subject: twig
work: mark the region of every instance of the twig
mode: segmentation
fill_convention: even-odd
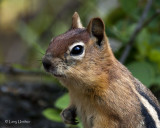
[[[138,34],[143,28],[145,25],[144,24],[146,23],[144,23],[148,13],[151,7],[153,0],[148,0],[148,1],[142,14],[141,18],[139,20],[134,32],[132,33],[131,37],[128,42],[126,48],[125,46],[124,52],[123,52],[121,57],[120,58],[120,62],[123,63],[127,60],[126,59],[128,56],[134,43],[135,39]],[[150,22],[153,20],[149,21]]]
[[[32,76],[30,75],[35,76],[41,76],[44,75],[42,76],[46,75],[44,76],[48,75],[44,72],[42,71],[31,71],[25,70],[14,68],[10,66],[6,66],[0,65],[0,73],[3,73],[13,75],[28,75]]]
[[[160,9],[159,9],[154,13],[156,14],[153,14],[150,18],[145,21],[142,27],[143,28],[153,21],[157,16],[159,16],[160,13]]]

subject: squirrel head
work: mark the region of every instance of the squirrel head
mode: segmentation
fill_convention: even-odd
[[[84,82],[82,81],[95,82],[93,77],[101,77],[101,76],[105,70],[105,67],[112,61],[113,55],[106,36],[105,31],[105,27],[103,21],[99,18],[95,18],[91,19],[91,20],[86,28],[83,27],[79,16],[77,12],[75,12],[72,18],[72,24],[71,29],[70,29],[66,32],[52,39],[52,40],[48,48],[44,57],[43,58],[43,63],[45,70],[64,82],[67,81],[79,81]]]

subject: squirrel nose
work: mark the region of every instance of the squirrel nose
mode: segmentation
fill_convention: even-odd
[[[45,59],[42,60],[42,61],[44,69],[47,71],[49,71],[49,70],[51,67],[51,62],[49,60]]]

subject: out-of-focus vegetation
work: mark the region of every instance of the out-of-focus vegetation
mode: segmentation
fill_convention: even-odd
[[[86,27],[91,17],[99,16],[104,20],[106,28],[106,33],[109,38],[112,48],[117,58],[120,59],[127,44],[130,39],[132,34],[135,30],[139,20],[148,1],[146,0],[131,0],[133,1],[125,0],[79,0],[41,0],[0,0],[0,84],[12,82],[25,82],[35,83],[39,82],[44,83],[54,83],[59,84],[54,78],[44,73],[41,63],[41,59],[45,52],[51,39],[56,36],[63,33],[70,28],[72,15],[76,11],[78,12],[84,25]],[[158,0],[154,0],[144,22],[148,20],[148,24],[144,26],[136,37],[130,53],[124,64],[128,67],[135,77],[139,79],[144,84],[153,91],[160,101],[160,17],[157,12],[160,10],[160,3]],[[64,95],[55,101],[53,101],[53,105],[48,108],[45,106],[42,114],[50,120],[57,122],[62,122],[62,121],[59,115],[60,111],[66,107],[69,101],[68,94],[65,93]],[[157,15],[152,18],[156,13]]]

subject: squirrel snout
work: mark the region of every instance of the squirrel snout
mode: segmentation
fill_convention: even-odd
[[[43,59],[42,61],[44,69],[47,71],[49,71],[49,69],[50,69],[52,64],[51,63],[48,59]]]

